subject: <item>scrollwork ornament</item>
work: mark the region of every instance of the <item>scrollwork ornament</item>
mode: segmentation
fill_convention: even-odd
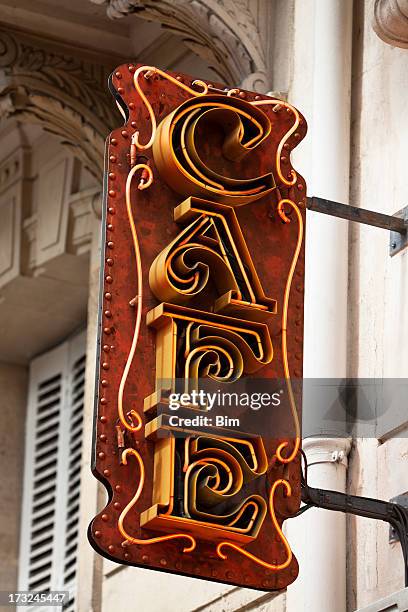
[[[158,22],[182,38],[185,45],[204,60],[219,76],[224,81],[230,84],[243,82],[251,72],[262,76],[262,82],[257,78],[258,91],[267,91],[271,84],[267,76],[267,62],[258,26],[251,11],[249,0],[178,0],[174,2],[167,0],[90,0],[97,4],[106,4],[107,15],[113,19],[122,18],[132,13],[144,19]]]
[[[16,40],[12,38],[9,34],[3,31],[0,31],[0,68],[6,68],[11,66],[16,60],[18,56],[19,50],[18,44]]]

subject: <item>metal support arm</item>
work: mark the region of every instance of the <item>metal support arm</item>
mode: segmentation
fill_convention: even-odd
[[[342,512],[384,521],[390,524],[398,534],[402,549],[405,568],[405,586],[408,587],[408,509],[396,503],[376,499],[357,496],[334,491],[310,487],[304,479],[302,485],[302,501],[307,505],[301,509],[300,513],[311,507],[313,507]]]
[[[394,255],[408,245],[408,207],[406,207],[392,216],[344,204],[313,196],[307,199],[307,208],[310,210],[333,216],[347,220],[377,227],[391,231],[390,240],[390,255]]]

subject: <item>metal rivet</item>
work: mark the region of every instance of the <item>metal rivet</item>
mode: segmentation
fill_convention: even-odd
[[[300,137],[301,137],[299,133],[295,133],[294,135],[295,139],[300,139]]]
[[[120,509],[121,506],[120,503],[116,502],[114,504],[115,509]]]
[[[110,180],[115,180],[116,178],[116,174],[112,172],[110,172],[109,175],[108,174]]]
[[[123,87],[118,87],[117,91],[118,91],[119,94],[123,94],[125,91]]]
[[[284,149],[286,150],[290,149],[290,145],[287,143],[286,142],[283,146]]]
[[[119,72],[115,72],[115,75],[117,79],[121,79],[122,77],[121,73],[118,71]]]
[[[112,553],[115,551],[113,550],[115,550],[113,545],[109,545],[108,547],[108,551]]]
[[[105,279],[108,284],[111,284],[113,282],[113,278],[110,276],[106,276],[106,278]]]
[[[112,329],[108,327],[105,327],[104,329],[104,333],[107,335],[111,334]]]
[[[100,420],[102,423],[106,423],[107,422],[107,418],[106,416],[102,416],[101,415]]]
[[[107,266],[112,266],[114,264],[114,260],[111,258],[107,258],[106,263],[109,265]]]
[[[261,96],[257,95],[255,96],[255,100],[260,100],[261,98]]]
[[[167,564],[167,560],[165,558],[161,558],[163,559],[160,559],[160,563],[162,566],[166,566]]]
[[[149,562],[149,557],[147,555],[143,555],[142,557],[142,561],[145,563]]]
[[[114,215],[116,212],[115,208],[111,207],[109,207],[108,210],[109,214]]]
[[[129,105],[129,108],[133,110],[135,108],[135,104],[133,102],[129,102],[128,107]]]
[[[113,138],[112,138],[110,142],[111,142],[111,145],[116,146],[118,143],[117,139]]]
[[[287,158],[284,156],[281,157],[281,162],[284,163],[288,162],[287,161]]]
[[[106,311],[105,309],[104,314],[107,318],[111,318],[112,316],[112,315],[111,311],[107,310]]]
[[[105,454],[104,452],[100,452],[99,451],[98,456],[100,459],[104,459],[105,458]]]
[[[110,240],[107,244],[107,245],[109,249],[113,249],[114,247],[114,243],[111,241]]]
[[[127,552],[124,553],[124,558],[127,559],[131,558],[130,557],[130,554]]]
[[[136,121],[132,121],[131,123],[131,127],[136,128],[137,128],[137,123]]]
[[[103,442],[105,442],[107,440],[107,436],[105,434],[101,434],[100,436],[100,440]]]
[[[102,514],[101,519],[106,522],[107,521],[109,520],[109,516],[106,514]]]
[[[103,472],[104,476],[109,477],[111,473],[110,470],[106,469]]]
[[[113,232],[113,227],[112,223],[107,223],[109,224],[105,227],[111,232]]]
[[[128,70],[133,73],[133,71],[134,73],[136,69],[134,65],[133,64],[129,64],[131,65],[128,65]]]
[[[109,301],[112,299],[112,294],[108,292],[106,293],[105,294],[105,299]]]
[[[100,404],[105,405],[107,404],[107,399],[104,397],[103,396],[100,400]]]
[[[114,190],[109,190],[109,196],[111,197],[115,197],[116,195],[116,191]]]
[[[103,348],[104,352],[109,352],[110,348],[110,346],[108,345],[104,345]]]
[[[102,365],[102,368],[106,370],[110,369],[109,368],[109,364],[106,362],[105,361]]]
[[[178,81],[182,82],[183,80],[182,76],[181,75],[177,75],[176,78]]]
[[[108,381],[105,379],[104,378],[101,382],[101,384],[103,387],[107,387],[108,385]]]
[[[116,163],[117,159],[116,156],[112,155],[109,158],[110,162],[112,163]]]
[[[123,136],[121,137],[128,138],[128,132],[126,130],[122,130],[121,135]]]
[[[95,531],[94,533],[94,537],[96,538],[100,538],[102,534],[101,535],[101,531]]]
[[[299,191],[302,191],[303,189],[303,185],[302,184],[298,184],[298,186],[297,186]]]

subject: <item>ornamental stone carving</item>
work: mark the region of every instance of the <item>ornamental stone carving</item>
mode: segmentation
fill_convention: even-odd
[[[404,48],[408,48],[408,0],[375,0],[374,12],[373,27],[378,36],[385,42],[393,46]]]
[[[106,82],[109,69],[70,56],[55,49],[55,45],[48,51],[45,45],[40,46],[27,35],[20,34],[16,35],[0,30],[0,117],[13,117],[19,120],[39,124],[46,130],[57,135],[63,144],[76,155],[97,179],[101,179],[103,171],[104,139],[117,122],[111,110],[110,96],[107,92]]]
[[[220,77],[223,82],[232,85],[239,85],[262,92],[267,91],[272,87],[268,74],[266,57],[258,24],[251,9],[252,0],[90,0],[96,4],[107,4],[107,15],[113,19],[123,17],[132,13],[142,18],[160,23],[182,38],[186,46],[203,59]]]

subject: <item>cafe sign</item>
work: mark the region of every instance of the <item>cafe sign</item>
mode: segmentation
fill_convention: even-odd
[[[281,590],[296,579],[298,563],[282,530],[283,522],[299,510],[301,470],[300,390],[298,382],[302,376],[304,257],[306,183],[291,165],[291,152],[306,135],[306,121],[287,101],[237,89],[230,89],[149,66],[122,65],[112,74],[110,88],[124,117],[125,127],[114,130],[107,139],[97,377],[92,470],[106,488],[108,501],[89,527],[89,541],[100,554],[115,562],[264,590]],[[268,415],[267,425],[257,430],[251,426],[262,412]],[[227,396],[230,402],[227,414],[217,409]]]

